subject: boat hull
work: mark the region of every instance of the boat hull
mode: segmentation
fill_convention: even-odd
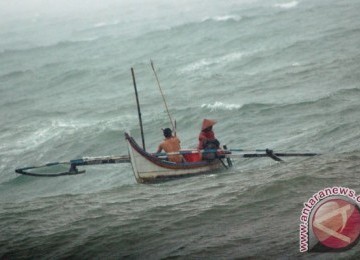
[[[131,163],[136,180],[140,183],[153,183],[165,181],[178,178],[194,176],[202,174],[210,173],[214,171],[224,167],[223,163],[218,159],[211,161],[188,162],[182,163],[176,163],[170,162],[152,155],[143,150],[134,140],[131,136],[125,133],[125,137],[127,141]]]

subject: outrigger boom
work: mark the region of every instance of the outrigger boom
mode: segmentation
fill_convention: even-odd
[[[53,162],[42,165],[25,167],[16,169],[15,172],[20,174],[38,177],[55,177],[67,175],[75,175],[85,173],[85,170],[78,171],[77,167],[82,166],[123,163],[132,163],[130,155],[122,155],[118,156],[111,156],[89,157],[85,157],[68,161],[57,162]],[[195,149],[191,150],[186,150],[178,152],[168,153],[160,153],[148,154],[157,160],[166,161],[167,155],[172,155],[179,154],[183,155],[192,154],[207,154],[211,153],[216,154],[216,159],[247,158],[252,158],[269,157],[277,161],[283,161],[278,157],[309,157],[319,155],[318,153],[294,153],[274,152],[269,149],[258,149],[248,152],[252,150],[236,149],[225,150],[219,149],[198,150]],[[44,168],[42,169],[62,165],[69,165],[69,170],[55,173],[37,173],[31,171],[34,170]],[[191,165],[190,161],[182,164],[186,166]],[[238,153],[234,154],[234,152],[241,152],[246,150],[246,153]]]

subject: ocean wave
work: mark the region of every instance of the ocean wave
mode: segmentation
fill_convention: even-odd
[[[227,104],[217,101],[213,104],[202,104],[201,107],[202,108],[210,109],[210,111],[227,110],[236,110],[241,108],[242,106],[243,105],[235,104]]]
[[[51,124],[41,126],[22,138],[19,138],[16,143],[15,147],[25,149],[32,149],[37,147],[57,137],[61,136],[67,132],[71,134],[77,131],[81,127],[79,123],[71,122],[67,122],[52,120]]]
[[[300,3],[297,1],[290,1],[292,2],[284,3],[279,3],[274,5],[274,7],[276,7],[284,9],[290,9],[295,7]]]
[[[96,28],[102,28],[100,27],[112,26],[117,25],[121,22],[118,20],[113,20],[115,21],[107,22],[99,22],[94,24],[93,27]]]
[[[353,99],[355,100],[358,95],[360,95],[360,88],[350,88],[346,89],[341,89],[331,93],[328,93],[325,95],[308,100],[303,100],[299,102],[285,103],[265,103],[255,102],[243,104],[229,104],[217,101],[212,104],[202,104],[200,108],[208,109],[213,112],[214,111],[224,111],[239,110],[243,112],[260,113],[267,113],[274,110],[277,111],[285,111],[289,112],[293,111],[297,111],[301,108],[305,108],[309,111],[309,108],[314,108],[328,106],[343,103],[344,100]],[[338,113],[344,113],[347,111],[352,111],[357,108],[351,107],[346,107],[342,106],[343,107]],[[314,115],[314,112],[310,113]]]
[[[280,104],[262,103],[256,102],[244,104],[228,104],[217,101],[212,104],[203,104],[202,103],[201,108],[205,109],[209,109],[211,112],[218,111],[225,111],[240,110],[244,112],[253,112],[257,111],[260,112],[267,111],[273,109],[279,109],[279,108],[283,109],[284,106],[290,106],[295,104],[288,104],[284,105]]]
[[[15,142],[5,142],[4,146],[1,147],[0,152],[7,152],[7,154],[19,154],[24,151],[34,150],[49,142],[53,143],[57,139],[63,139],[67,136],[73,135],[81,129],[87,126],[85,123],[71,121],[53,120],[50,122],[44,122],[36,127],[31,129],[29,125],[18,126],[16,131],[17,139]]]
[[[233,62],[241,59],[244,55],[242,52],[234,52],[219,57],[213,58],[207,58],[201,59],[186,66],[181,69],[180,70],[181,73],[186,73],[199,70],[213,65],[220,64],[225,64]]]
[[[0,80],[9,80],[14,78],[18,78],[23,76],[26,75],[34,74],[35,73],[31,70],[18,70],[20,71],[15,71],[9,72],[3,75],[0,75]]]
[[[50,143],[52,145],[56,143],[63,144],[67,138],[76,139],[79,143],[83,140],[104,134],[106,136],[114,132],[117,134],[121,131],[124,131],[131,126],[130,121],[136,123],[136,115],[128,115],[124,114],[119,117],[115,117],[110,119],[100,120],[81,120],[83,119],[76,120],[54,119],[35,125],[21,125],[17,127],[16,132],[5,135],[0,135],[0,140],[4,140],[3,144],[0,147],[0,153],[17,154],[24,150],[25,151],[38,149],[44,145]],[[46,117],[50,118],[56,116],[56,113],[48,113]],[[11,141],[14,135],[18,136],[16,141]],[[53,149],[53,147],[49,146],[49,150]],[[40,150],[45,150],[41,148]]]
[[[96,41],[100,39],[100,37],[84,37],[86,38],[81,38],[69,40],[60,41],[49,43],[50,44],[39,45],[23,48],[16,48],[4,49],[0,51],[0,58],[5,58],[3,57],[24,53],[35,51],[43,51],[49,49],[65,48],[77,45],[84,43],[87,43]]]
[[[202,22],[211,21],[221,22],[232,21],[238,22],[239,21],[243,18],[242,17],[238,15],[225,15],[221,16],[217,16],[211,17],[207,17],[202,20]]]
[[[69,70],[65,71],[58,75],[56,75],[52,78],[50,79],[53,83],[54,85],[63,84],[64,84],[72,80],[76,81],[76,83],[78,79],[87,78],[88,74],[89,76],[89,71],[85,69],[71,69],[73,70]]]

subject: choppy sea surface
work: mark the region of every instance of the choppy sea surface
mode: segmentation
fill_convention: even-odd
[[[39,1],[23,6],[7,1],[1,4],[0,57],[0,259],[55,259],[59,258],[106,259],[178,259],[291,258],[355,258],[360,252],[360,246],[337,254],[299,253],[299,219],[304,202],[321,189],[336,186],[348,187],[360,193],[360,36],[359,1],[312,0],[214,1],[107,1],[82,5],[61,0],[52,5]],[[87,174],[54,178],[40,178],[17,175],[14,168],[88,156],[127,155],[124,132],[129,130],[140,143],[140,134],[130,68],[135,68],[147,148],[154,151],[162,138],[161,128],[170,126],[163,102],[150,66],[150,58],[154,61],[171,115],[177,122],[177,131],[184,147],[195,147],[202,119],[211,118],[218,121],[214,129],[218,139],[230,148],[256,149],[269,148],[279,151],[317,152],[323,155],[311,158],[285,159],[286,163],[278,163],[267,158],[234,160],[234,168],[212,174],[151,185],[136,184],[130,164],[100,165],[86,168]]]

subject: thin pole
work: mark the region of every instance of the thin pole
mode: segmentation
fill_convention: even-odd
[[[153,64],[152,60],[150,60],[152,69],[154,73],[159,89],[162,96],[165,107],[171,124],[173,131],[175,134],[176,136],[176,128],[171,117],[167,104],[164,94],[160,85],[160,83],[156,72]]]
[[[138,96],[137,88],[135,78],[134,70],[132,67],[131,70],[132,76],[134,88],[135,89],[135,93],[137,105],[138,114],[140,127],[141,133],[142,143],[144,151],[146,150],[145,145],[144,133],[143,128],[141,113],[139,101]]]

